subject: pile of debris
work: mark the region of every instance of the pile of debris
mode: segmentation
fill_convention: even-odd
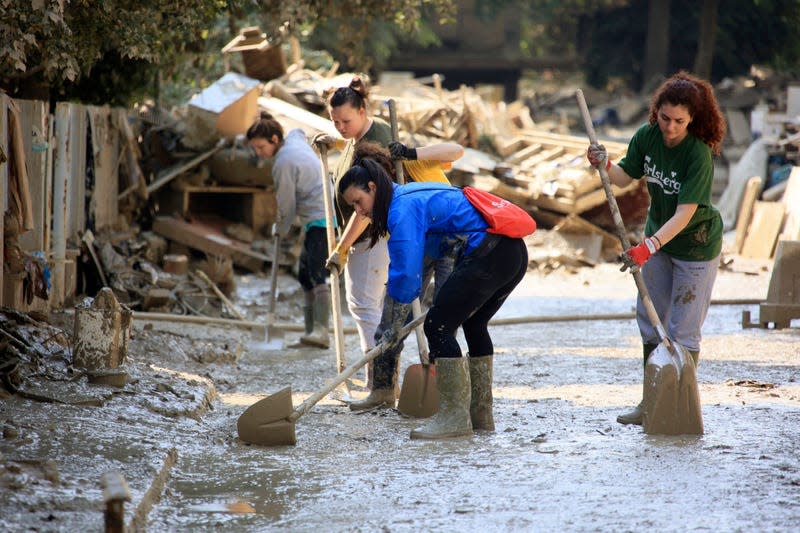
[[[354,73],[338,73],[338,67],[307,69],[295,42],[291,48],[291,61],[256,28],[247,28],[222,50],[225,55],[242,53],[245,74],[230,72],[171,114],[150,108],[139,108],[135,128],[143,141],[141,165],[143,170],[142,198],[154,204],[152,230],[174,246],[230,259],[235,266],[261,273],[272,260],[265,236],[276,214],[269,161],[258,161],[243,144],[242,135],[259,110],[269,111],[286,129],[301,128],[310,137],[321,132],[337,136],[324,106],[328,91],[349,84]],[[477,89],[464,86],[452,92],[443,88],[439,75],[415,80],[407,73],[385,73],[371,89],[370,111],[388,121],[388,99],[395,101],[402,140],[414,146],[448,140],[465,146],[465,156],[455,162],[449,176],[454,185],[470,185],[489,190],[528,209],[543,230],[529,240],[531,267],[546,270],[572,265],[580,266],[615,260],[621,250],[599,178],[584,158],[588,140],[582,130],[574,94],[577,84],[507,104],[485,99]],[[731,201],[726,197],[729,181],[738,192],[746,187],[733,179],[742,158],[749,162],[748,152],[754,134],[745,117],[757,107],[759,90],[739,81],[726,83],[718,89],[730,126],[723,156],[716,161],[715,197],[721,199],[727,227],[740,216],[741,191]],[[624,156],[630,134],[647,118],[648,97],[626,94],[607,94],[587,89],[587,98],[594,103],[595,123],[613,160]],[[643,183],[637,182],[624,189],[615,188],[621,212],[634,241],[638,240],[649,200]],[[289,242],[280,263],[291,266],[298,249],[298,242]],[[789,136],[781,142],[784,150],[795,148],[799,137]]]

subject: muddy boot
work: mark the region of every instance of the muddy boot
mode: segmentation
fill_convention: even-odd
[[[326,283],[315,287],[313,291],[315,296],[313,305],[314,323],[313,330],[309,333],[300,337],[300,342],[308,346],[311,346],[328,349],[330,343],[329,326],[329,321],[331,309],[331,305],[330,290]]]
[[[373,360],[372,371],[372,387],[368,396],[362,400],[352,402],[348,405],[352,411],[359,411],[379,407],[394,408],[398,395],[397,390],[398,386],[399,364],[400,352],[394,348],[386,351]]]
[[[493,402],[492,387],[493,359],[492,355],[477,357],[468,357],[469,365],[471,389],[470,416],[473,430],[479,430],[494,431],[495,427],[493,417],[492,406]]]
[[[304,313],[304,334],[308,335],[313,331],[314,323],[314,311],[313,307],[314,295],[312,291],[304,291],[304,305],[303,309]],[[302,343],[300,339],[287,345],[288,348],[296,349],[297,348],[305,347],[306,345]]]
[[[617,422],[626,425],[642,425],[644,412],[643,405],[643,401],[640,401],[638,405],[633,408],[630,412],[622,414],[617,417]],[[646,366],[648,358],[658,345],[656,344],[645,343],[643,346],[643,353],[644,365]]]
[[[436,376],[440,402],[439,410],[429,423],[419,428],[412,430],[410,435],[411,439],[438,439],[462,436],[472,434],[472,426],[470,416],[470,401],[471,395],[469,363],[467,358],[462,357],[454,358],[440,358],[436,358]]]
[[[642,425],[643,421],[643,416],[644,412],[643,407],[643,402],[641,402],[627,413],[622,414],[617,416],[617,422],[621,424],[628,425],[630,424],[635,425]]]

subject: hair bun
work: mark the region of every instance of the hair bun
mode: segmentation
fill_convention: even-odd
[[[274,118],[269,112],[261,110],[260,113],[259,118],[263,120],[271,120]]]

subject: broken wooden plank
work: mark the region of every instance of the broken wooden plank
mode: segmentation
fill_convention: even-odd
[[[570,149],[574,149],[585,153],[589,145],[588,139],[580,136],[553,133],[539,129],[534,130],[525,130],[518,133],[519,136],[528,139],[532,142],[553,145],[559,145]],[[607,140],[601,140],[602,144],[605,146],[610,158],[624,154],[627,150],[627,144],[619,142]]]
[[[529,170],[546,162],[551,161],[563,155],[566,149],[562,146],[556,146],[545,150],[544,150],[528,158],[520,163],[520,168],[524,170]]]
[[[528,145],[507,157],[505,161],[510,164],[517,165],[521,163],[539,152],[543,149],[543,146],[539,143],[528,144]]]
[[[214,148],[202,153],[188,161],[167,169],[159,175],[155,181],[147,186],[146,190],[147,194],[151,194],[165,185],[184,172],[193,168],[212,156],[224,147],[227,141],[222,138]]]
[[[206,221],[197,221],[190,223],[175,217],[165,216],[157,216],[153,223],[153,231],[166,238],[212,255],[231,258],[235,264],[253,272],[264,272],[266,264],[271,263],[271,258],[253,250],[245,243],[229,238],[214,225],[210,224]]]
[[[746,235],[747,230],[750,223],[754,204],[757,200],[761,187],[762,181],[760,177],[756,176],[750,178],[747,183],[743,195],[738,217],[736,222],[734,250],[736,254],[741,254]]]
[[[784,205],[779,202],[764,202],[758,201],[754,203],[752,219],[749,225],[741,253],[742,257],[751,258],[768,259],[772,257],[777,239],[782,227],[785,212]]]
[[[519,151],[523,149],[527,146],[531,144],[531,142],[521,137],[515,137],[509,141],[501,144],[498,147],[498,152],[501,157],[506,158]]]
[[[569,199],[560,197],[551,197],[543,194],[538,196],[533,203],[539,207],[566,214],[579,214],[592,208],[602,204],[606,201],[605,191],[602,188],[573,199]],[[623,188],[612,185],[615,196],[619,196],[635,189],[639,185],[638,180],[633,180],[632,183]]]

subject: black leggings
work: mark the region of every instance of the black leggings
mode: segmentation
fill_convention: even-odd
[[[328,256],[328,248],[326,228],[320,227],[311,227],[306,233],[304,242],[299,261],[299,265],[298,280],[305,291],[311,291],[314,287],[327,283],[330,272],[324,267]]]
[[[488,234],[484,243],[470,254],[457,262],[453,271],[439,291],[426,317],[424,328],[429,344],[431,360],[440,357],[461,357],[462,353],[455,334],[460,325],[463,329],[470,357],[493,355],[493,345],[488,330],[488,322],[500,308],[508,296],[523,278],[527,270],[528,262],[527,247],[522,239]]]

